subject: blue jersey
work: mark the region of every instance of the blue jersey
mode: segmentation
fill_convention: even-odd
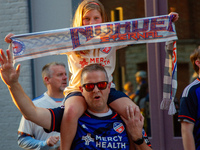
[[[111,115],[104,117],[100,117],[100,118],[86,112],[79,120],[78,123],[78,127],[76,135],[74,140],[72,144],[72,149],[86,149],[86,148],[91,150],[98,149],[118,149],[122,150],[129,149],[129,143],[127,134],[125,129],[125,125],[121,119],[118,114],[114,113]]]
[[[93,115],[86,111],[79,119],[78,122],[78,126],[76,135],[73,141],[71,149],[74,150],[74,149],[81,150],[92,150],[97,149],[95,150],[102,149],[109,150],[114,149],[125,150],[129,149],[129,142],[127,133],[125,129],[125,125],[124,123],[118,114],[114,112],[112,114],[105,117],[97,117]],[[64,108],[58,108],[54,109],[50,109],[51,114],[52,116],[52,120],[51,127],[50,131],[60,131],[60,127],[63,113],[64,112]],[[143,129],[143,137],[145,138],[145,142],[150,146],[151,146],[146,134]]]
[[[182,120],[186,120],[189,122],[194,123],[194,128],[193,133],[195,141],[196,147],[197,150],[200,150],[200,79],[198,78],[186,87],[183,92],[180,103],[180,110],[178,118],[180,122]]]

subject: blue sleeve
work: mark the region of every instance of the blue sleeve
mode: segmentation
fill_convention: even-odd
[[[43,150],[47,150],[53,147],[49,147],[46,142],[47,141],[42,141],[34,139],[34,138],[29,135],[24,134],[22,135],[23,134],[18,134],[18,144],[21,148],[28,149],[34,149]]]
[[[180,121],[185,119],[192,123],[196,123],[196,122],[198,119],[199,114],[198,110],[199,106],[200,106],[198,102],[200,97],[200,88],[196,88],[196,86],[194,86],[190,88],[188,93],[184,92],[182,95],[181,99],[180,100],[180,108],[178,118],[179,122]]]
[[[51,125],[50,130],[44,129],[46,133],[47,132],[48,133],[53,131],[60,132],[60,128],[63,115],[64,111],[64,108],[62,107],[57,107],[59,108],[49,109],[49,110],[51,114]]]

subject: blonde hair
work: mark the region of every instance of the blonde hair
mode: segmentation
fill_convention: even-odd
[[[84,15],[88,12],[92,10],[98,10],[100,13],[102,18],[102,22],[108,22],[108,20],[104,7],[101,2],[100,2],[97,0],[83,0],[79,5],[75,13],[73,20],[73,27],[77,27],[82,26],[82,19]]]
[[[79,27],[83,25],[82,22],[83,16],[88,12],[92,10],[98,10],[100,12],[102,19],[102,23],[104,22],[108,22],[108,20],[104,7],[100,1],[96,0],[83,0],[79,5],[75,13],[73,20],[73,27]],[[77,57],[80,57],[81,52],[83,54],[88,54],[90,50],[84,50],[82,51],[75,51],[75,55],[76,53]]]

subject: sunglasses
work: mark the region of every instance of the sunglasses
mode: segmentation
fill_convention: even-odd
[[[93,91],[93,90],[95,87],[96,84],[99,90],[103,90],[107,88],[108,82],[106,81],[100,81],[102,82],[93,83],[89,83],[83,84],[83,88],[84,87],[86,91],[90,92]]]

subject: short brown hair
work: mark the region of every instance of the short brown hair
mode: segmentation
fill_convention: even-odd
[[[190,55],[190,59],[192,63],[193,67],[195,71],[195,72],[199,74],[199,68],[195,63],[196,60],[200,58],[200,48],[196,49],[195,49],[193,53]]]
[[[100,71],[104,72],[107,80],[108,82],[108,76],[106,71],[104,67],[99,64],[91,64],[86,66],[85,66],[82,71],[81,74],[81,84],[83,84],[83,79],[82,79],[84,74],[88,72],[99,71]]]

